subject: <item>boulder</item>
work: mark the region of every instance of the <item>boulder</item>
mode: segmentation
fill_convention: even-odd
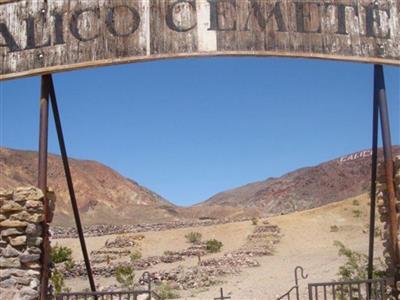
[[[4,237],[10,236],[19,235],[23,234],[23,232],[15,228],[9,228],[1,231],[1,236]]]
[[[2,250],[2,256],[6,258],[13,257],[18,257],[21,253],[10,245],[7,245],[7,247],[3,249]]]
[[[13,197],[14,201],[22,201],[35,200],[39,200],[43,198],[43,194],[41,190],[35,187],[20,187],[15,190],[14,193]]]
[[[27,241],[27,237],[24,235],[22,236],[20,236],[10,239],[10,241],[9,241],[12,246],[20,246],[25,245]]]
[[[9,200],[11,200],[13,197],[13,191],[11,190],[6,189],[2,188],[0,188],[0,199]]]
[[[0,257],[0,268],[18,268],[22,265],[21,264],[18,257],[14,257],[10,258]]]
[[[38,291],[33,289],[29,287],[23,287],[20,291],[19,293],[21,298],[21,300],[37,300],[39,296],[39,295]]]
[[[32,236],[40,236],[42,233],[42,226],[39,224],[30,224],[32,223],[28,224],[25,230],[26,234]]]
[[[30,214],[26,211],[21,211],[21,212],[13,214],[8,218],[11,220],[29,221],[27,222],[31,221],[29,220],[31,216],[31,214]]]
[[[23,207],[19,204],[17,202],[11,201],[5,201],[1,207],[0,212],[0,213],[4,213],[17,212],[23,210]]]
[[[1,280],[6,279],[12,276],[19,277],[26,277],[28,274],[28,272],[20,269],[10,268],[9,269],[5,269],[1,270],[0,274],[0,278]]]
[[[0,287],[6,289],[11,289],[16,287],[17,283],[16,279],[14,278],[9,278],[0,282]]]
[[[40,270],[41,268],[41,264],[37,262],[27,262],[29,263],[24,263],[24,266],[30,269],[35,270]]]
[[[34,210],[42,210],[43,208],[43,202],[41,201],[32,200],[28,200],[25,204],[25,206],[29,211]]]
[[[25,251],[20,257],[20,261],[25,264],[26,263],[34,262],[39,260],[40,258],[40,254],[36,254],[30,253],[27,251]]]
[[[5,220],[0,223],[1,228],[2,227],[11,228],[16,228],[25,227],[27,226],[27,222],[25,222],[17,220]]]
[[[40,281],[38,279],[34,278],[32,279],[31,280],[29,284],[29,287],[33,289],[37,289],[39,287]]]
[[[29,237],[28,241],[27,242],[28,246],[34,246],[38,247],[42,244],[42,240],[44,240],[40,237]]]

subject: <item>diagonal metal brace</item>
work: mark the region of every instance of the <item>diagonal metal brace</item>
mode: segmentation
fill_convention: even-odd
[[[68,158],[64,138],[61,123],[60,116],[58,108],[53,80],[51,74],[44,75],[44,77],[47,77],[49,84],[50,101],[54,118],[55,125],[63,164],[72,207],[77,230],[80,242],[82,252],[85,264],[90,285],[91,291],[95,292],[96,290],[95,284],[91,267],[86,245],[81,222],[75,193]]]

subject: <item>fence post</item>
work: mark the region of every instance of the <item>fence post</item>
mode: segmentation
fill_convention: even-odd
[[[312,285],[310,284],[308,284],[308,290],[309,296],[309,300],[312,300],[313,299],[312,292]]]

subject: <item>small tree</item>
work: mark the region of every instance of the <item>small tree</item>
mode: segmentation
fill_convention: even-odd
[[[257,224],[258,226],[258,218],[254,217],[252,219],[252,225],[256,226]]]
[[[199,243],[201,241],[202,235],[201,233],[197,232],[191,232],[187,234],[186,233],[185,237],[188,242],[193,244],[195,243]]]
[[[223,243],[215,239],[211,239],[206,242],[206,248],[208,252],[212,253],[216,253],[220,251],[223,246]]]
[[[121,284],[124,288],[131,289],[133,289],[134,285],[134,277],[135,279],[134,269],[132,266],[126,265],[128,266],[120,266],[116,268],[116,272],[115,274],[117,282]]]

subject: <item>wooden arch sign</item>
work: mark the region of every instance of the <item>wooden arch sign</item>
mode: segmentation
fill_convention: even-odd
[[[0,79],[7,79],[86,67],[107,65],[165,58],[200,56],[237,55],[305,57],[386,64],[400,65],[400,0],[192,0],[13,0],[0,0]]]

